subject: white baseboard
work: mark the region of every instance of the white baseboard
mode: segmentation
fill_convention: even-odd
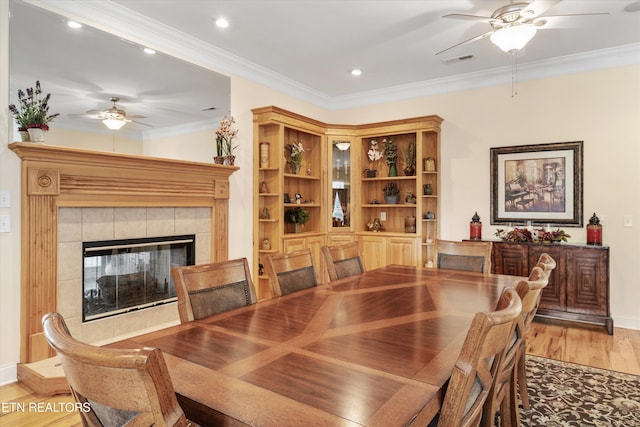
[[[640,330],[640,318],[636,317],[628,317],[614,316],[614,327],[626,328],[627,329]]]
[[[0,386],[12,383],[17,382],[17,364],[7,364],[0,367]]]

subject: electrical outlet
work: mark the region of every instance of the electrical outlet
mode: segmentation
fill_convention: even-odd
[[[7,208],[11,207],[11,201],[10,192],[8,191],[0,191],[0,208]]]
[[[623,216],[623,227],[632,227],[632,223],[633,223],[631,214],[626,214],[624,215]]]
[[[0,215],[0,232],[2,232],[7,233],[11,231],[10,220],[10,216],[8,215]]]
[[[380,213],[380,220],[382,221],[386,221],[387,218],[386,213],[386,211],[385,213],[384,211]]]

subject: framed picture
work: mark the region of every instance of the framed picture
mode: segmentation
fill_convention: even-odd
[[[525,223],[529,221],[557,226],[583,226],[583,141],[491,148],[490,166],[491,170],[491,224]]]

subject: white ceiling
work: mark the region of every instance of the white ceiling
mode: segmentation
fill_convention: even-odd
[[[341,108],[393,98],[415,96],[423,93],[458,89],[510,81],[511,58],[485,38],[436,55],[441,50],[491,30],[489,23],[443,18],[444,14],[459,13],[486,16],[509,2],[505,0],[185,0],[178,1],[161,0],[29,0],[29,2],[110,30],[118,34],[226,74],[235,74],[286,92],[327,108]],[[605,12],[609,15],[551,18],[518,56],[520,79],[563,72],[562,67],[571,71],[587,68],[640,63],[640,0],[538,0],[536,5],[549,6],[542,16]],[[202,92],[193,89],[203,84],[207,74],[199,67],[186,67],[173,75],[181,78],[154,79],[149,70],[158,70],[158,66],[146,64],[141,78],[133,60],[108,60],[120,56],[122,51],[96,55],[82,45],[57,52],[47,58],[51,64],[46,71],[56,78],[72,80],[87,91],[101,96],[114,93],[141,101],[130,105],[130,114],[141,114],[142,106],[152,101],[175,113],[193,114],[205,106],[202,99],[188,100]],[[50,43],[59,31],[47,35],[47,40],[34,39],[39,32],[32,27],[19,39],[11,38],[11,44]],[[230,27],[221,31],[213,23],[220,15],[229,19]],[[129,86],[118,87],[118,81],[128,76],[138,78]],[[93,99],[93,104],[75,107],[75,113],[95,108],[99,99]],[[349,75],[352,68],[363,69],[362,77]],[[85,65],[99,61],[99,66],[87,71]],[[474,58],[462,62],[456,59],[469,54]],[[173,105],[172,100],[181,99],[186,105]],[[154,111],[144,113],[153,121]],[[162,62],[165,71],[174,67]]]

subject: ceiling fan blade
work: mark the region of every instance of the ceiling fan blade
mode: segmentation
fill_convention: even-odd
[[[134,120],[128,120],[128,121],[139,124],[149,127],[154,127],[154,126],[149,124]]]
[[[128,115],[127,113],[126,118],[139,118],[139,119],[143,118],[147,118],[147,116],[137,115]]]
[[[494,22],[499,22],[499,20],[493,19],[495,18],[474,15],[462,14],[455,13],[451,14],[443,15],[443,18],[460,19],[467,20],[471,20],[481,22],[485,22],[489,23]]]
[[[474,42],[482,39],[488,37],[496,31],[490,31],[488,32],[463,41],[447,48],[436,53],[435,55],[438,55],[442,53],[450,50],[462,45]]]
[[[530,24],[541,29],[579,28],[586,27],[587,23],[583,20],[570,20],[564,19],[574,17],[597,16],[610,15],[607,13],[592,13],[590,14],[577,14],[557,15],[541,16],[531,20],[523,21],[524,24]]]
[[[104,118],[103,115],[99,114],[68,114],[68,117],[73,118],[77,118],[96,119],[102,119]]]

